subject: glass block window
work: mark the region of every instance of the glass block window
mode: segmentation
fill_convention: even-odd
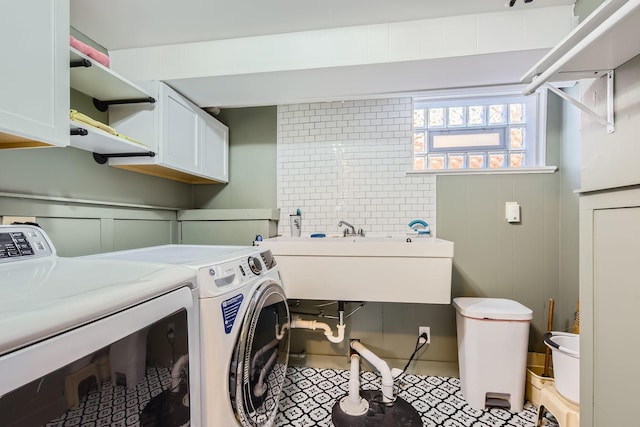
[[[540,95],[523,96],[519,94],[465,97],[456,92],[449,100],[442,97],[435,99],[422,98],[414,100],[413,143],[414,170],[451,170],[520,168],[544,166],[544,141],[538,141],[537,129],[539,121],[538,110],[542,111]]]

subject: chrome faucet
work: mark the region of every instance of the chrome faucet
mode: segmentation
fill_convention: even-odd
[[[339,220],[338,227],[339,227],[343,226],[348,227],[343,230],[343,236],[345,237],[348,235],[355,235],[356,233],[355,227],[345,221],[341,220],[340,222]],[[351,230],[348,229],[350,228]]]
[[[338,227],[344,226],[346,227],[343,231],[343,236],[345,237],[349,235],[356,235],[364,236],[365,234],[363,229],[361,227],[356,233],[355,227],[347,222],[342,220],[338,223]]]

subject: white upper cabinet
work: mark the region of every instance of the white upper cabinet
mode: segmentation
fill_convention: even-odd
[[[228,182],[228,128],[217,120],[205,113],[199,112],[202,117],[199,128],[200,133],[199,138],[201,142],[203,156],[202,157],[202,173],[215,179],[221,182]]]
[[[21,0],[19,1],[3,1],[0,6],[0,41],[3,59],[1,68],[0,89],[0,148],[16,148],[40,146],[69,146],[69,0]]]
[[[228,182],[228,128],[167,85],[160,82],[140,83],[146,90],[158,98],[155,108],[146,107],[139,105],[111,105],[110,110],[110,124],[120,132],[138,140],[149,142],[151,149],[156,152],[155,157],[130,157],[109,159],[109,165],[138,172],[193,184]]]
[[[198,121],[198,116],[191,104],[176,92],[167,87],[163,87],[161,102],[165,105],[161,107],[163,111],[160,142],[159,159],[184,171],[198,171],[198,165],[199,149],[197,141]]]

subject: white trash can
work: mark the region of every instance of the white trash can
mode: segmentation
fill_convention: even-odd
[[[462,394],[470,406],[479,409],[496,406],[507,408],[514,412],[522,412],[524,404],[529,330],[532,310],[517,302],[508,299],[459,297],[454,299],[453,304],[456,310],[459,368]]]
[[[146,374],[146,356],[147,336],[150,328],[145,328],[111,344],[109,351],[110,368],[112,385],[126,385],[127,388],[135,388],[139,382],[145,378]]]

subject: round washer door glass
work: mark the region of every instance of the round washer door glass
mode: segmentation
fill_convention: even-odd
[[[285,295],[280,285],[269,279],[260,285],[250,301],[234,351],[230,372],[230,397],[236,415],[243,426],[258,426],[271,425],[276,418],[279,397],[283,386],[287,367],[289,347],[289,312]]]

